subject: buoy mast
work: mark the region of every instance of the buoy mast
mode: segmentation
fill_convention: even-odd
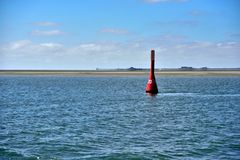
[[[155,57],[155,51],[153,50],[151,50],[151,58],[150,73],[149,78],[146,88],[146,93],[157,94],[158,92],[158,90],[155,77],[154,71],[155,67],[154,69]]]

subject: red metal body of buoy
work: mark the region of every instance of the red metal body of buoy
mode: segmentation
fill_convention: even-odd
[[[156,81],[154,71],[155,55],[155,51],[153,50],[151,50],[151,60],[150,73],[148,82],[146,88],[146,93],[157,94],[158,92],[157,84]]]

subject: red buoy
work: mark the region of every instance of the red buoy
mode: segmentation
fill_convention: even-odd
[[[146,93],[157,94],[158,92],[158,90],[155,77],[154,70],[155,53],[155,51],[153,50],[151,50],[151,60],[150,73],[148,82],[146,88]]]

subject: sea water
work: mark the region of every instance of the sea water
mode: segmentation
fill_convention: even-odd
[[[0,76],[0,160],[21,159],[61,159],[65,160],[86,159],[225,159],[240,159],[240,77],[156,77],[159,91],[158,95],[150,96],[145,93],[145,88],[147,81],[147,77],[115,77],[105,76],[95,77],[45,76]]]

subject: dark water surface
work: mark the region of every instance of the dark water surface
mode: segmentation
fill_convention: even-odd
[[[0,76],[0,160],[17,159],[64,159],[68,160],[79,159],[225,159],[240,159],[240,77],[156,77],[160,93],[155,98],[145,94],[145,86],[147,82],[147,77],[88,77],[12,76]]]

